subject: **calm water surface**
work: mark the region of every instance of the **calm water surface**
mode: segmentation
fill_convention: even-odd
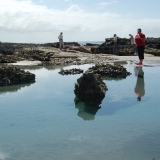
[[[160,160],[160,87],[159,83],[160,75],[160,67],[144,67],[137,78],[136,71],[133,66],[126,66],[128,71],[134,73],[125,79],[121,80],[115,80],[103,79],[109,89],[106,93],[106,96],[101,104],[102,108],[98,110],[89,110],[83,102],[74,103],[75,98],[74,91],[74,84],[81,75],[76,75],[62,76],[58,74],[59,69],[54,70],[50,70],[43,68],[28,71],[36,74],[36,83],[6,87],[0,87],[0,160],[76,160],[150,160]],[[91,65],[85,65],[80,68],[86,69]],[[70,68],[74,67],[79,68],[81,66],[71,66]],[[144,78],[140,78],[144,75]]]

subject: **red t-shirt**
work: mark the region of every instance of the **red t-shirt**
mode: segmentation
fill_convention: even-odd
[[[145,42],[144,42],[139,38],[145,38],[145,34],[141,33],[140,36],[138,33],[135,37],[136,46],[145,46]]]

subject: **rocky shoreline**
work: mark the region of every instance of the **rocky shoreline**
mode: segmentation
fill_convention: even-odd
[[[110,61],[115,60],[110,57],[107,56],[113,55],[113,44],[114,46],[113,38],[106,38],[104,43],[100,45],[96,44],[91,44],[87,43],[87,44],[82,46],[76,42],[66,42],[65,44],[65,48],[62,50],[59,49],[59,44],[58,42],[54,43],[38,44],[14,43],[4,43],[0,42],[0,62],[1,64],[8,63],[15,63],[19,61],[41,61],[41,66],[70,65],[75,65],[75,64],[79,65],[83,64],[98,63],[100,60],[103,64],[103,61]],[[147,38],[147,44],[144,52],[155,56],[160,56],[160,38]],[[135,52],[134,47],[130,45],[130,40],[125,38],[122,38],[121,40],[119,56],[133,56]]]
[[[113,54],[113,44],[114,46],[113,38],[106,38],[104,43],[97,47],[95,46],[91,48],[92,55],[93,54],[101,54],[99,53],[108,54]],[[148,38],[147,36],[146,41],[145,53],[151,54],[156,56],[160,56],[160,38]],[[119,56],[130,56],[134,55],[135,51],[135,49],[130,43],[130,39],[122,38],[121,40],[121,44],[119,46]]]
[[[49,67],[50,69],[57,68],[64,66],[75,65],[92,64],[103,65],[107,63],[115,63],[118,59],[118,56],[114,57],[112,52],[113,44],[114,46],[113,38],[106,38],[104,43],[100,45],[87,43],[87,44],[82,46],[76,42],[69,42],[65,43],[65,48],[62,50],[59,49],[59,42],[54,43],[38,44],[15,43],[4,43],[0,42],[0,64],[1,72],[9,72],[6,74],[10,74],[13,70],[17,73],[14,74],[17,75],[18,69],[15,69],[12,65],[18,64],[19,61],[24,62],[24,61],[37,62],[37,67]],[[160,38],[147,38],[147,43],[146,47],[145,52],[153,56],[160,56]],[[128,57],[134,55],[134,49],[130,44],[130,40],[122,37],[120,48],[120,55],[119,57],[124,56]],[[19,69],[20,74],[24,73],[21,79],[15,81],[10,77],[5,78],[5,74],[1,74],[1,85],[8,85],[16,83],[21,83],[29,81],[35,81],[35,76],[31,75],[32,79],[23,78],[27,75],[24,71]],[[65,71],[61,72],[62,75],[67,74],[79,74],[83,72],[79,70],[71,71]],[[6,65],[9,65],[8,70]],[[11,75],[15,78],[16,76]],[[28,73],[27,77],[29,77]]]

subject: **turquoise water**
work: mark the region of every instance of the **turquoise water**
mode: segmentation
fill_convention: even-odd
[[[58,74],[59,69],[52,70],[48,70],[44,68],[31,70],[28,71],[36,74],[36,83],[6,87],[0,87],[0,160],[75,160],[135,160],[160,160],[160,87],[159,83],[160,75],[160,67],[143,67],[139,78],[135,75],[133,66],[126,66],[128,71],[134,73],[125,79],[121,80],[104,80],[109,90],[108,90],[99,110],[91,110],[82,102],[74,103],[75,96],[74,93],[74,84],[81,75],[76,75],[62,76]],[[72,66],[66,68],[80,68],[87,69],[90,65]],[[140,101],[137,98],[138,91],[142,97]]]

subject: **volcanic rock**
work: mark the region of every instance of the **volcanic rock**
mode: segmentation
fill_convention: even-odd
[[[2,66],[1,64],[0,69],[0,86],[9,85],[24,83],[33,82],[35,81],[35,74],[33,74],[27,71],[26,73],[25,71],[20,69],[21,68],[6,66]]]
[[[132,74],[126,70],[127,69],[122,66],[118,64],[113,65],[109,64],[97,64],[97,65],[90,67],[86,72],[86,73],[89,72],[89,73],[91,72],[95,74],[101,74],[99,75],[111,78],[125,78],[130,75]]]
[[[98,74],[94,74],[94,72],[89,72],[85,73],[78,79],[76,85],[75,83],[75,88],[74,92],[77,97],[81,100],[85,102],[91,103],[92,104],[97,103],[101,103],[101,102],[105,96],[105,93],[108,89],[104,82],[102,80],[101,76]]]
[[[74,68],[74,69],[61,70],[59,73],[59,74],[64,75],[68,75],[68,74],[72,75],[79,74],[83,73],[83,70]]]

